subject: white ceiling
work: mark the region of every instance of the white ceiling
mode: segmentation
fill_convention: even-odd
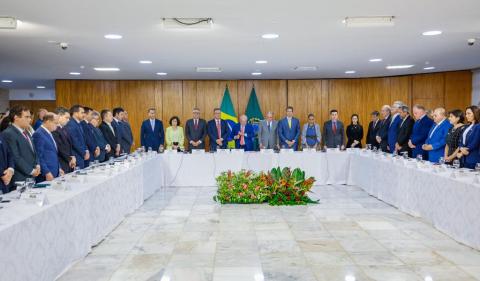
[[[250,79],[320,78],[365,77],[421,73],[427,62],[438,71],[476,68],[480,66],[480,41],[473,47],[467,46],[467,38],[480,37],[480,0],[337,0],[256,0],[137,0],[88,0],[76,1],[54,0],[0,0],[0,15],[15,17],[23,22],[17,30],[0,30],[0,79],[14,80],[11,84],[0,83],[1,88],[33,88],[38,85],[54,86],[54,79]],[[161,25],[162,17],[213,17],[215,26],[209,30],[164,30]],[[396,17],[394,27],[358,28],[346,28],[341,21],[348,16],[369,16],[392,15]],[[223,68],[223,73],[195,73],[196,66],[217,66]],[[118,67],[122,70],[117,73],[99,73],[93,70],[96,65]],[[414,68],[406,70],[386,70],[385,65],[414,64]],[[293,72],[294,66],[317,66],[319,70],[312,72]],[[67,42],[71,45],[67,51],[63,51],[48,40]],[[426,30],[443,30],[443,35],[430,37],[420,35]],[[110,32],[124,35],[122,40],[107,40],[102,37]],[[261,34],[274,32],[280,35],[279,39],[267,40],[261,38]],[[261,59],[268,60],[268,64],[256,66],[255,61]],[[367,60],[379,57],[385,61],[373,64]],[[154,64],[140,65],[138,60],[152,60]],[[73,71],[81,72],[82,76],[74,77],[67,74]],[[168,76],[158,77],[155,72],[167,72]],[[251,76],[253,71],[262,71],[262,76]],[[345,70],[356,70],[355,74],[346,75]]]

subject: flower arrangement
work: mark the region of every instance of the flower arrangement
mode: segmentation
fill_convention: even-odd
[[[218,186],[217,195],[214,196],[214,200],[223,204],[230,203],[244,204],[261,203],[267,202],[271,205],[303,205],[309,203],[319,203],[309,198],[307,194],[311,189],[315,181],[314,177],[305,178],[305,172],[297,168],[292,171],[290,168],[283,168],[277,167],[266,173],[262,172],[258,173],[243,170],[236,173],[229,171],[221,173],[216,179]]]

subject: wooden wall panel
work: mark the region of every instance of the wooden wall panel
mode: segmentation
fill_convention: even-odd
[[[34,123],[37,119],[37,112],[40,108],[44,108],[51,112],[56,108],[56,101],[54,100],[10,100],[9,104],[10,108],[16,105],[21,105],[25,106],[31,110],[33,114],[32,116],[33,118]]]
[[[460,71],[456,72],[449,72],[445,73],[445,107],[449,110],[455,109],[459,109],[464,110],[465,105],[469,105],[471,101],[472,85],[472,73],[469,71]]]
[[[410,107],[412,106],[412,76],[402,76],[398,77],[382,78],[384,79],[388,79],[390,83],[390,87],[389,90],[391,99],[390,104],[396,101],[401,101],[405,103]],[[384,93],[387,95],[389,93]]]
[[[308,118],[308,114],[312,113],[315,114],[317,122],[322,123],[322,104],[329,101],[322,101],[322,80],[288,80],[288,105],[293,106],[295,116],[300,120],[301,124],[306,123]]]
[[[412,79],[412,86],[413,104],[422,104],[426,107],[432,109],[437,107],[444,106],[444,92],[445,86],[444,73],[436,73],[432,74],[422,74],[414,75]]]
[[[250,93],[253,86],[255,87],[256,92],[262,112],[265,114],[269,111],[273,111],[275,119],[279,119],[285,117],[285,110],[287,106],[287,80],[246,80],[243,88],[242,89],[243,93],[242,95],[244,98],[241,104],[240,112],[245,112],[247,104]]]

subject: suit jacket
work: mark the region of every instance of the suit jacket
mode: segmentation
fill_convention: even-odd
[[[254,145],[255,133],[254,129],[252,125],[247,123],[245,126],[244,131],[245,134],[244,139],[245,143],[244,146],[244,150],[247,151],[253,151],[254,149]],[[231,137],[234,138],[239,133],[241,129],[241,126],[238,122],[232,129]],[[240,141],[240,139],[236,139],[235,142],[235,146],[237,149],[241,148]]]
[[[310,124],[306,123],[303,125],[302,132],[302,141],[301,139],[302,145],[303,147],[307,147],[307,132],[309,125]],[[315,138],[316,140],[316,145],[319,145],[321,142],[321,134],[320,125],[316,123],[314,124],[316,136]]]
[[[126,148],[125,152],[128,153],[132,152],[131,151],[131,146],[132,146],[134,141],[133,136],[132,130],[130,125],[127,121],[123,121],[120,123],[124,126],[126,134],[125,133],[126,139]]]
[[[69,163],[74,155],[73,153],[72,142],[65,127],[58,127],[52,134],[54,138],[57,145],[58,156],[59,160],[60,166],[65,173],[68,173],[72,171],[69,165]]]
[[[464,167],[472,169],[475,168],[476,163],[480,162],[480,124],[475,124],[467,133],[464,143],[463,138],[463,132],[460,136],[460,143],[459,147],[463,147],[468,148],[469,154],[465,156],[461,159]]]
[[[13,156],[15,168],[15,172],[12,181],[13,183],[17,181],[24,181],[27,177],[31,177],[32,172],[39,163],[37,157],[37,155],[33,143],[33,141],[28,133],[27,135],[30,140],[30,143],[25,137],[17,128],[11,125],[2,132],[2,135],[10,150]]]
[[[407,152],[410,157],[411,155],[411,150],[408,144],[413,128],[414,124],[414,120],[413,119],[409,114],[400,124],[398,133],[397,138],[397,142],[401,147],[401,148],[398,153]]]
[[[107,142],[104,137],[100,129],[96,127],[91,124],[89,125],[92,126],[92,132],[96,142],[100,150],[100,154],[96,157],[94,159],[99,161],[100,162],[104,162],[106,159],[106,150]]]
[[[221,128],[221,135],[219,138],[216,125],[216,121],[217,120],[213,119],[207,122],[207,131],[210,141],[210,150],[212,151],[216,151],[217,145],[216,140],[220,138],[224,138],[222,144],[220,148],[224,149],[227,147],[228,137],[229,133],[230,135],[230,131],[226,120],[221,120],[220,124]]]
[[[164,144],[164,129],[162,121],[155,119],[154,122],[154,128],[152,129],[150,118],[142,122],[140,135],[141,145],[147,149],[151,147],[153,151],[158,151],[160,146]]]
[[[188,119],[185,125],[185,137],[187,138],[188,146],[189,151],[193,149],[204,149],[205,147],[205,140],[207,133],[207,124],[205,120],[203,119],[198,119],[198,125],[196,128],[194,125],[194,120],[192,119]],[[202,143],[195,147],[190,144],[190,141],[199,141],[199,139]]]
[[[67,124],[66,127],[68,133],[72,142],[73,153],[76,158],[77,167],[81,169],[85,168],[86,164],[84,158],[85,154],[88,149],[85,140],[84,132],[82,127],[79,122],[72,118]],[[94,157],[91,154],[90,157]]]
[[[342,147],[345,143],[344,130],[344,126],[342,122],[338,120],[336,122],[336,133],[333,132],[333,127],[332,120],[330,120],[324,123],[323,132],[324,144],[329,148],[335,148],[340,145]]]
[[[422,155],[426,159],[428,158],[428,154],[422,148],[422,146],[425,142],[428,137],[430,129],[434,124],[433,120],[426,116],[420,119],[415,122],[413,127],[412,132],[410,139],[412,144],[416,146],[412,151],[412,157],[415,158],[419,155]]]
[[[271,121],[271,127],[269,130],[268,125],[268,121],[266,120],[262,120],[259,125],[258,136],[258,141],[261,146],[262,144],[264,148],[269,149],[273,149],[277,147],[279,143],[278,128],[278,121],[274,120]]]
[[[45,128],[39,127],[33,135],[33,140],[38,157],[41,169],[41,173],[38,177],[37,181],[44,181],[47,174],[50,173],[55,177],[58,177],[59,175],[60,164],[58,158],[58,153],[56,145],[53,136],[48,133]]]
[[[387,138],[388,140],[389,152],[393,153],[395,150],[395,145],[397,141],[397,139],[399,128],[400,123],[401,125],[402,120],[399,114],[398,114],[394,116],[393,116],[388,129],[388,134]]]
[[[0,171],[3,176],[3,172],[8,169],[11,168],[15,170],[14,160],[13,155],[10,150],[7,143],[6,143],[1,135],[0,136]],[[0,178],[0,189],[3,193],[7,193],[10,191],[10,187],[14,184],[12,177],[12,179],[8,185],[3,184],[5,183]]]
[[[129,135],[128,128],[122,121],[113,120],[111,124],[114,129],[116,132],[117,141],[120,145],[121,149],[121,153],[129,153],[130,151],[131,146],[132,142],[130,141],[131,139]]]
[[[277,130],[279,138],[281,148],[293,148],[295,151],[298,150],[299,138],[301,133],[300,128],[300,123],[298,119],[294,117],[291,118],[291,127],[289,127],[287,117],[282,118],[284,119],[279,120],[278,125],[278,130]],[[289,147],[287,143],[286,144],[287,139],[289,141],[295,141],[293,147]]]
[[[426,139],[425,144],[430,144],[434,148],[428,152],[428,160],[431,162],[437,163],[440,157],[443,157],[445,152],[446,138],[449,130],[452,126],[446,118],[445,120],[438,125],[434,125],[429,131],[427,141]]]
[[[90,154],[90,159],[85,161],[85,166],[88,166],[90,162],[93,162],[94,158],[94,153],[98,145],[93,134],[92,129],[93,126],[89,123],[88,123],[84,120],[80,122],[84,133],[85,141],[86,144]]]
[[[37,119],[34,124],[33,127],[34,130],[37,130],[43,123],[43,121],[39,119]]]
[[[100,130],[106,141],[110,146],[112,149],[110,153],[106,153],[105,158],[105,160],[107,160],[111,157],[115,157],[115,151],[118,144],[118,140],[117,135],[116,137],[117,132],[113,126],[114,121],[112,124],[113,132],[107,124],[108,123],[102,122],[99,127]]]
[[[389,128],[391,121],[391,115],[389,115],[385,120],[385,118],[381,120],[378,131],[376,136],[380,137],[381,138],[381,142],[379,144],[380,149],[385,152],[389,151],[388,150],[387,145],[388,147],[388,134]]]
[[[376,136],[379,129],[380,128],[381,120],[377,120],[376,124],[372,121],[370,122],[368,127],[366,143],[378,148],[379,147],[379,143],[376,140]]]

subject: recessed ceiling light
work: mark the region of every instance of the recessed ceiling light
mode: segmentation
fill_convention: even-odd
[[[252,72],[251,75],[256,76],[262,75],[262,73],[260,72]]]
[[[266,64],[269,62],[265,60],[258,60],[254,63],[259,64]]]
[[[99,71],[107,72],[112,71],[117,71],[121,70],[119,68],[111,67],[95,67],[94,70]]]
[[[47,87],[43,86],[36,86],[37,89],[44,89]]]
[[[219,67],[196,67],[196,72],[222,72],[222,69]]]
[[[422,33],[422,35],[427,36],[434,36],[442,34],[442,31],[436,30],[432,30],[434,31],[427,31]]]
[[[140,60],[139,63],[142,64],[152,64],[152,61],[146,60]]]
[[[428,66],[430,67],[425,67],[422,69],[427,70],[432,70],[436,68],[432,66]]]
[[[11,83],[14,81],[10,80],[1,80],[2,83]]]
[[[380,58],[374,58],[369,60],[371,62],[379,62],[384,61]]]
[[[354,70],[349,70],[344,72],[346,73],[344,74],[353,74],[357,72]]]
[[[293,70],[298,71],[316,71],[317,69],[317,67],[315,66],[298,66],[293,68],[295,69]]]
[[[269,34],[264,34],[263,33],[262,38],[267,39],[275,39],[279,37],[279,35],[277,34],[271,33],[267,33]]]
[[[411,68],[415,65],[390,65],[392,66],[387,66],[386,69],[391,69],[389,70],[398,69],[404,69]]]
[[[68,74],[72,75],[76,75],[77,76],[82,74],[78,72],[71,72]]]
[[[165,72],[157,72],[156,75],[163,76],[167,75],[167,73]]]
[[[106,39],[116,40],[124,38],[122,37],[124,36],[117,34],[107,34],[103,37]]]

